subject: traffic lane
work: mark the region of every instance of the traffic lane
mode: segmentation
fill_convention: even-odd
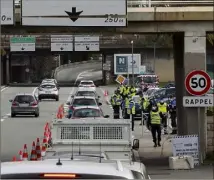
[[[97,64],[93,63],[89,63],[85,64],[81,64],[78,66],[73,67],[71,66],[70,68],[66,67],[67,68],[62,69],[58,72],[57,73],[55,78],[60,82],[61,81],[65,81],[63,82],[70,81],[76,81],[79,75],[80,75],[88,71],[96,69],[100,69],[100,63]]]
[[[32,144],[32,142],[36,140],[37,137],[41,138],[41,142],[42,141],[44,130],[44,126],[46,122],[50,121],[54,118],[56,117],[56,113],[57,109],[61,103],[62,104],[66,100],[71,88],[60,88],[59,94],[60,96],[59,101],[51,100],[42,100],[40,103],[40,115],[38,118],[26,116],[21,116],[13,118],[8,117],[8,118],[4,120],[1,124],[1,160],[4,161],[11,161],[12,157],[19,154],[18,153],[18,152],[23,149],[23,144],[27,144],[28,149],[28,153],[30,153]]]
[[[10,87],[5,90],[1,92],[1,119],[4,119],[5,116],[9,116],[10,115],[11,103],[10,104],[9,100],[14,98],[16,94],[21,93],[32,93],[35,89],[35,87]]]

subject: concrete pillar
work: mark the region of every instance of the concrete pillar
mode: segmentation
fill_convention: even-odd
[[[202,154],[204,158],[206,146],[206,123],[205,108],[200,108],[200,123],[198,123],[198,108],[184,108],[182,104],[182,99],[185,95],[189,96],[185,89],[184,82],[186,75],[193,70],[206,70],[206,32],[186,32],[184,33],[179,33],[174,35],[174,44],[175,66],[175,76],[176,88],[177,92],[176,92],[178,119],[178,135],[186,135],[201,134],[201,147],[203,147],[203,152]]]
[[[6,56],[6,84],[9,84],[10,82],[10,62],[8,61],[10,61],[9,57],[10,57],[8,53]]]

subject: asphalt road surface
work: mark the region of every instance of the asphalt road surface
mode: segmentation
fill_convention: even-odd
[[[62,69],[57,73],[55,78],[56,78],[58,82],[67,82],[84,79],[97,80],[103,79],[102,78],[102,64],[99,62],[95,63],[87,63],[83,64],[75,65],[74,66],[70,65],[69,66]]]
[[[24,92],[28,93],[35,92],[35,88],[31,87],[10,87],[1,92],[1,161],[11,161],[13,156],[18,155],[19,151],[23,149],[24,144],[27,144],[29,153],[30,153],[33,141],[35,141],[37,137],[42,138],[44,131],[44,127],[45,123],[52,120],[56,115],[57,109],[59,105],[66,102],[69,96],[69,94],[75,91],[75,88],[60,88],[60,98],[58,102],[54,100],[43,100],[40,104],[40,116],[37,118],[33,116],[19,116],[12,118],[10,116],[10,109],[11,103],[8,101],[13,98],[17,93]],[[103,107],[105,114],[111,114],[112,112],[111,108],[105,104],[103,99]],[[102,97],[104,93],[98,88],[97,90],[99,95]]]

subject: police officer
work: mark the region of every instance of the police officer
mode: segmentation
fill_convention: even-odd
[[[169,106],[169,112],[171,120],[171,124],[172,128],[173,129],[171,134],[177,134],[177,126],[176,119],[177,115],[176,110],[176,100],[175,97],[172,101],[171,99],[171,103],[170,101],[168,108]]]
[[[111,97],[110,101],[113,108],[114,119],[119,119],[120,117],[120,109],[121,101],[121,97],[118,91],[116,90],[112,97]]]
[[[164,127],[164,134],[168,134],[167,129],[167,120],[168,106],[166,102],[165,104],[163,100],[161,100],[157,105],[159,109],[159,111],[163,114],[162,117],[162,123]]]
[[[151,131],[154,144],[154,147],[161,146],[160,141],[161,143],[161,124],[162,114],[159,110],[157,106],[152,106],[151,111],[149,114],[148,119],[149,127],[151,127]]]
[[[136,88],[132,85],[131,84],[130,91],[131,94],[136,94],[137,92]]]
[[[122,98],[124,98],[123,95],[124,89],[125,91],[125,87],[121,82],[121,86],[119,88],[120,94]]]
[[[135,110],[135,103],[131,98],[129,101],[129,108],[127,110],[127,115],[128,113],[131,117],[132,127],[132,131],[134,131],[134,117],[136,113]]]

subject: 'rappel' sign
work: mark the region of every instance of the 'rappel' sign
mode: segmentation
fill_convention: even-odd
[[[211,79],[209,75],[204,71],[199,70],[195,70],[195,71],[190,72],[187,76],[185,80],[185,84],[187,92],[191,94],[192,95],[197,96],[201,96],[205,94],[210,90],[211,86]]]

